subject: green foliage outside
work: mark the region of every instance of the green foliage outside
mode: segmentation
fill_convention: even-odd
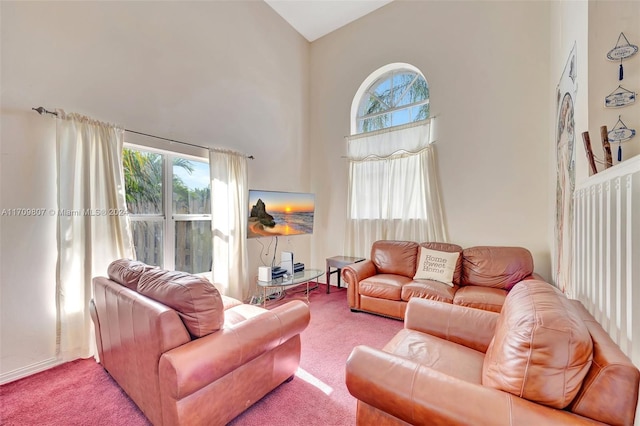
[[[404,106],[423,101],[429,99],[429,87],[423,78],[416,78],[415,73],[395,73],[391,76],[386,75],[370,88],[368,98],[362,103],[359,116],[364,118],[361,123],[361,132],[370,132],[397,125],[406,124],[396,122],[399,117],[398,112],[384,113],[391,109],[400,109]],[[429,103],[414,107],[410,107],[412,111],[411,121],[415,122],[427,119],[429,115]]]
[[[126,198],[129,212],[133,214],[163,214],[163,156],[156,153],[139,151],[125,148],[123,152],[123,158]],[[174,173],[172,178],[173,190],[173,212],[186,214],[190,213],[195,214],[209,213],[210,188],[189,188],[180,177]],[[173,167],[178,167],[192,174],[194,170],[193,162],[183,158],[173,158]]]
[[[143,219],[132,221],[132,233],[137,259],[150,265],[163,266],[163,245],[175,243],[175,269],[187,272],[201,272],[211,270],[212,244],[210,220],[198,220],[178,219],[174,221],[175,242],[165,241],[162,221]],[[156,153],[124,148],[123,153],[123,162],[126,202],[129,213],[133,215],[156,215],[164,218],[164,156]],[[211,210],[209,187],[199,188],[189,187],[176,172],[181,169],[189,175],[193,175],[197,164],[184,158],[174,157],[172,161],[172,209],[170,213],[177,214],[209,214]]]
[[[163,200],[162,194],[163,188],[163,171],[162,156],[158,154],[138,151],[124,148],[123,153],[123,160],[125,184],[126,201],[129,212],[133,214],[162,214]]]

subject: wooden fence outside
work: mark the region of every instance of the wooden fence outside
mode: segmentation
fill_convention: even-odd
[[[186,272],[195,273],[210,271],[212,267],[212,233],[209,220],[181,220],[175,222],[175,265],[173,269]],[[164,258],[163,236],[165,237],[163,220],[153,220],[135,219],[135,215],[132,215],[132,231],[135,250],[137,259],[150,265],[158,266],[165,265]],[[210,200],[197,197],[190,197],[188,208],[180,209],[185,213],[189,212],[200,213],[210,211],[204,207]],[[139,212],[156,210],[152,205],[146,206],[136,205],[135,211]]]

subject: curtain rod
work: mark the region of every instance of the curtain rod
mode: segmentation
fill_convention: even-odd
[[[203,146],[181,141],[153,135],[128,129],[123,129],[127,132],[141,135],[163,140],[171,142],[190,146],[209,150],[211,148]],[[41,106],[37,108],[31,108],[35,111],[41,115],[45,114],[49,114],[53,115],[57,117],[58,113],[54,111],[49,111]],[[250,155],[246,158],[253,160],[255,156]]]

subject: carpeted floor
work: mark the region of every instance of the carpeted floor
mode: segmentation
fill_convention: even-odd
[[[352,313],[348,308],[345,289],[333,289],[327,296],[325,285],[310,294],[311,322],[302,335],[302,354],[300,368],[294,380],[277,388],[230,423],[234,426],[269,425],[310,425],[335,426],[355,424],[355,400],[348,392],[344,383],[345,362],[354,346],[362,344],[380,348],[403,326],[403,322],[362,313]],[[146,426],[150,423],[100,365],[91,360],[78,360],[0,387],[0,425],[106,425]]]

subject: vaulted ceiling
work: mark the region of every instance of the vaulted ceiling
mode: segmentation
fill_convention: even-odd
[[[309,41],[311,42],[381,7],[391,2],[391,0],[270,0],[264,0],[270,6],[294,28]]]

